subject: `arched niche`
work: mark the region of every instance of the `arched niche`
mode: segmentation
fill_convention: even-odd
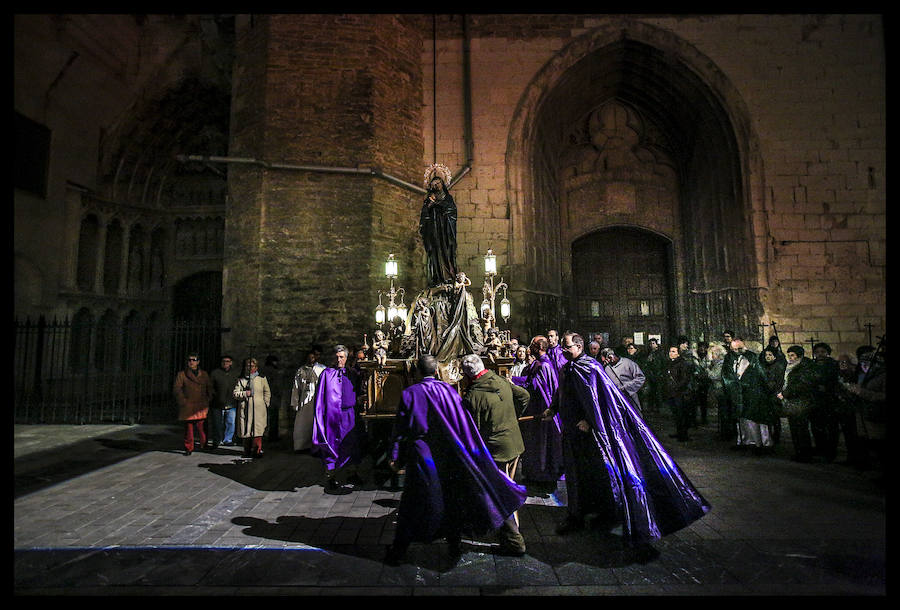
[[[636,224],[672,237],[674,297],[671,326],[698,337],[724,324],[755,333],[762,311],[758,291],[761,284],[752,218],[755,202],[762,209],[761,166],[745,103],[712,61],[670,32],[628,18],[614,19],[574,40],[548,61],[525,90],[511,122],[507,147],[507,181],[513,241],[528,247],[511,248],[512,267],[523,270],[525,278],[514,278],[526,315],[545,315],[527,322],[532,327],[575,324],[571,244],[583,234],[609,224]],[[655,166],[661,179],[671,181],[657,201],[639,196]],[[632,138],[615,159],[606,154],[619,136]],[[572,215],[574,187],[581,181],[580,206]],[[611,167],[608,162],[624,159],[626,151],[631,156],[623,166]],[[559,319],[545,319],[552,311],[558,311]],[[529,301],[541,301],[540,307],[529,306]]]

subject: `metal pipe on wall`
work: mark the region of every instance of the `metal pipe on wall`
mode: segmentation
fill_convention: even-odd
[[[181,162],[195,162],[226,163],[256,165],[269,169],[276,169],[296,171],[304,171],[328,173],[371,175],[420,194],[428,192],[423,188],[404,181],[394,176],[385,173],[375,168],[300,165],[279,163],[271,163],[252,158],[230,157],[198,155],[176,155],[176,159]]]

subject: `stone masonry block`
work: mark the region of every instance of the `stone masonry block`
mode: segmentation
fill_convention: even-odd
[[[856,331],[860,330],[859,321],[859,317],[833,317],[831,320],[831,326],[832,330],[841,331]]]
[[[819,305],[827,302],[825,293],[813,293],[798,291],[794,291],[791,296],[791,302],[796,305]]]
[[[803,320],[801,330],[808,331],[828,331],[832,330],[831,321],[831,317],[810,317]]]
[[[839,339],[838,343],[846,345],[855,346],[868,345],[868,335],[866,331],[841,331],[839,334]],[[845,353],[855,354],[852,350],[848,348]]]

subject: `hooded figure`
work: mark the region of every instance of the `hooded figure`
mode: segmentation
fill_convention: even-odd
[[[471,415],[463,406],[461,397],[451,385],[433,378],[438,364],[433,356],[423,355],[417,363],[424,379],[404,390],[395,420],[392,436],[391,466],[395,471],[405,467],[406,477],[397,515],[398,519],[395,539],[386,559],[390,563],[399,562],[411,542],[429,543],[440,538],[447,538],[451,554],[459,556],[462,531],[469,530],[480,535],[497,530],[525,501],[528,492],[498,468]]]
[[[624,540],[638,546],[682,529],[703,516],[711,507],[694,487],[643,420],[635,408],[607,376],[600,363],[584,354],[583,340],[579,335],[566,333],[563,348],[570,360],[563,370],[557,395],[546,416],[558,412],[562,419],[566,464],[569,518],[557,531],[564,533],[581,526],[581,520],[590,512],[611,510],[612,514],[602,515],[622,524]]]

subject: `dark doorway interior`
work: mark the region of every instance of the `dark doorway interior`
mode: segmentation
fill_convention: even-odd
[[[222,273],[215,271],[195,273],[175,284],[173,298],[173,361],[177,369],[183,366],[185,357],[189,351],[197,351],[200,355],[201,368],[208,371],[214,369],[219,363],[222,342],[221,331],[222,287]]]
[[[672,295],[671,284],[671,246],[666,239],[652,233],[631,227],[616,227],[595,232],[576,240],[572,247],[572,266],[576,291],[575,302],[578,330],[586,336],[597,332],[608,333],[608,343],[614,346],[619,345],[623,337],[641,333],[634,341],[645,344],[650,335],[660,335],[663,342],[671,338]]]

